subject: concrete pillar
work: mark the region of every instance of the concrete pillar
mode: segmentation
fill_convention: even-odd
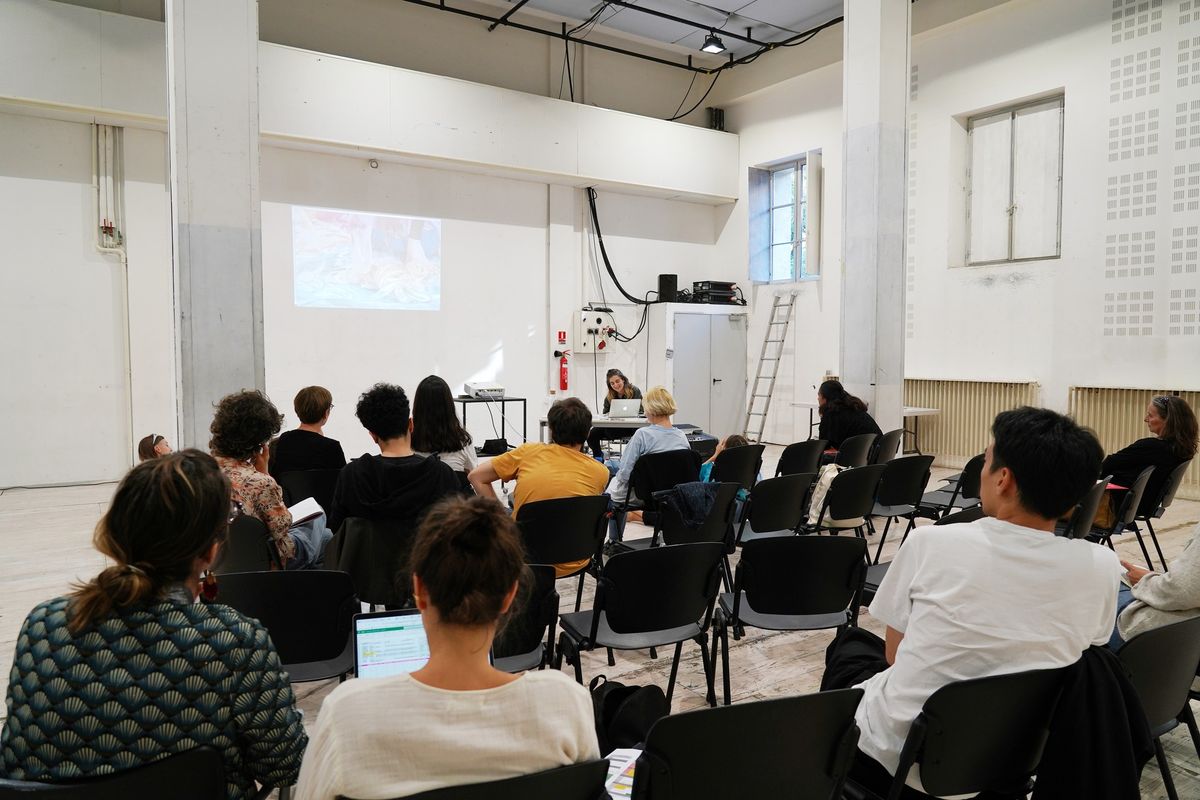
[[[904,363],[904,297],[906,186],[906,130],[909,68],[910,0],[856,0],[845,3],[844,48],[844,74],[843,263],[840,377],[849,390],[870,403],[872,413],[884,431],[902,426]]]
[[[206,447],[214,403],[225,394],[245,388],[264,388],[260,207],[259,203],[258,0],[165,0],[166,17],[173,250],[179,349],[178,365],[180,445]]]

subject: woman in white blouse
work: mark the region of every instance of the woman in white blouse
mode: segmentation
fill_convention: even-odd
[[[410,443],[415,454],[423,456],[434,455],[457,473],[469,473],[478,463],[471,436],[460,423],[449,386],[443,379],[431,374],[420,382],[413,397],[412,428]]]
[[[427,632],[431,659],[414,673],[382,678],[360,678],[341,684],[324,701],[302,766],[297,800],[332,800],[336,798],[402,797],[442,787],[496,780],[599,758],[590,697],[585,689],[557,670],[510,675],[491,667],[488,656],[499,622],[513,604],[525,566],[521,542],[512,518],[494,500],[451,498],[432,508],[419,527],[410,559],[414,597]]]

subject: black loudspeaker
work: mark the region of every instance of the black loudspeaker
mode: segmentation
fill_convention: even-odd
[[[678,278],[677,274],[660,274],[658,277],[658,288],[657,293],[659,302],[676,302],[677,298],[677,290]]]

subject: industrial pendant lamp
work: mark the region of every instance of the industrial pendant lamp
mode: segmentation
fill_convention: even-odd
[[[726,48],[721,39],[711,30],[701,48],[702,52],[717,54],[725,52]]]

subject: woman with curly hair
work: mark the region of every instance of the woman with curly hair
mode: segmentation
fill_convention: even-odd
[[[260,391],[243,391],[226,396],[219,402],[211,427],[210,449],[232,486],[234,500],[240,503],[244,512],[265,522],[279,555],[279,560],[288,570],[320,568],[325,548],[332,534],[327,527],[324,514],[293,527],[291,514],[283,501],[282,489],[268,473],[268,449],[270,440],[280,431],[283,418],[273,403]]]

